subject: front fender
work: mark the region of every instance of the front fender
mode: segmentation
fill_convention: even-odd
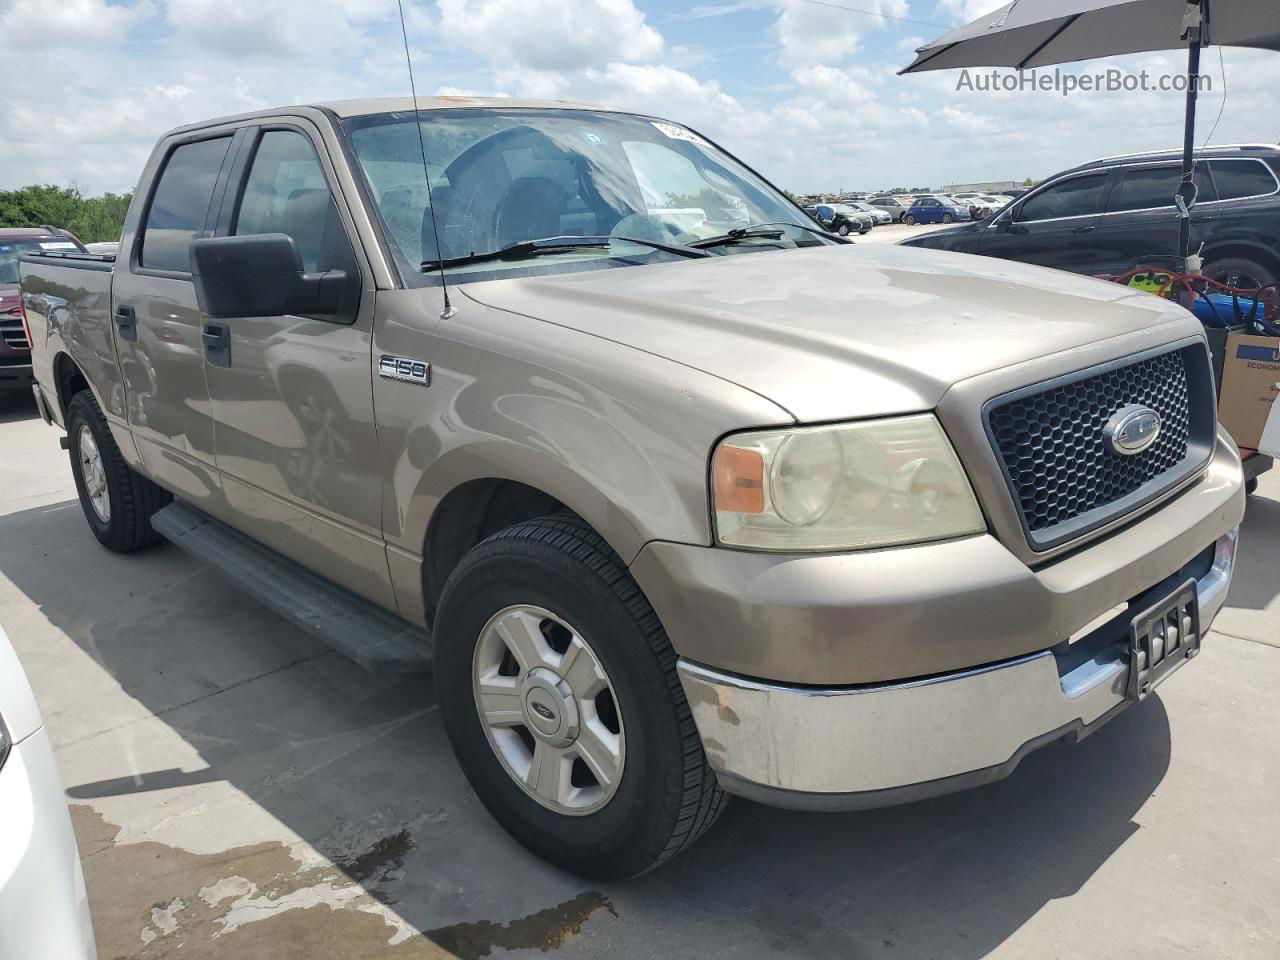
[[[468,481],[493,478],[517,481],[554,497],[587,520],[627,563],[650,539],[709,544],[711,539],[707,485],[708,458],[718,438],[733,430],[794,422],[783,410],[761,396],[713,376],[627,346],[456,296],[458,315],[429,329],[423,320],[422,299],[439,297],[436,290],[380,292],[373,354],[418,358],[431,363],[431,384],[427,388],[374,376],[375,403],[382,456],[384,533],[392,548],[419,558],[435,507],[453,490]]]

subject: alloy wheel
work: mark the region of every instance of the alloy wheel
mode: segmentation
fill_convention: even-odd
[[[94,512],[103,523],[109,523],[111,518],[110,497],[102,457],[91,430],[87,425],[81,425],[77,437],[77,450],[86,492]]]
[[[546,808],[566,815],[585,815],[603,808],[613,796],[621,780],[625,759],[625,737],[622,718],[610,681],[594,651],[578,631],[547,609],[530,605],[515,605],[497,612],[482,629],[473,660],[473,693],[481,721],[490,744],[505,770],[529,796]]]

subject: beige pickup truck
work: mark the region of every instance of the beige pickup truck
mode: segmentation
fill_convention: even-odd
[[[88,525],[104,546],[123,553],[169,538],[371,670],[432,670],[442,717],[462,768],[494,817],[533,852],[584,876],[629,876],[665,862],[707,830],[731,793],[783,807],[839,811],[909,801],[1003,778],[1033,749],[1086,736],[1195,656],[1229,586],[1244,498],[1237,448],[1217,426],[1213,377],[1202,328],[1183,309],[1143,293],[1040,268],[939,252],[854,245],[824,232],[768,181],[697,133],[665,120],[576,104],[446,99],[350,102],[279,109],[184,127],[162,137],[141,178],[115,259],[52,252],[25,256],[20,268],[41,412],[62,428]]]

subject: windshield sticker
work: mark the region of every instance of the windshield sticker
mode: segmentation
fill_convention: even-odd
[[[659,121],[651,121],[652,125],[667,137],[671,139],[682,140],[704,146],[708,143],[702,138],[688,129],[672,124]]]
[[[583,130],[580,134],[582,140],[589,144],[598,146],[607,144],[606,138],[597,133]]]
[[[55,241],[51,242],[40,242],[39,246],[43,250],[75,250],[76,246],[73,242],[67,241]]]

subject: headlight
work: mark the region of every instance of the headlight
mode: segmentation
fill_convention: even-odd
[[[746,433],[726,438],[715,451],[711,469],[718,542],[728,545],[767,551],[796,552],[839,551],[946,539],[981,533],[986,527],[971,488],[954,451],[934,415],[914,416],[849,424]]]

